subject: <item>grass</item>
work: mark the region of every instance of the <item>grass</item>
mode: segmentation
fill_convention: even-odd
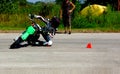
[[[116,29],[104,28],[93,28],[79,29],[74,29],[76,28],[72,29],[72,33],[120,33],[120,29]],[[2,28],[1,30],[0,28],[0,33],[15,33],[22,32],[26,29],[24,28]],[[64,30],[63,28],[59,28],[58,31],[58,32],[62,32],[63,34]]]
[[[87,19],[89,18],[83,18],[80,16],[76,16],[72,21],[72,32],[86,33],[90,33],[93,32],[91,33],[107,32],[118,32],[116,33],[120,32],[120,20],[119,22],[120,17],[120,13],[116,12],[109,12],[109,13],[104,16],[102,16],[97,18],[93,18]],[[0,16],[1,23],[0,21],[0,32],[20,32],[26,29],[26,27],[30,25],[31,23],[28,19],[28,15],[26,14],[10,14],[12,15],[6,14],[0,14],[1,18]],[[59,31],[62,32],[64,31],[62,23],[61,23],[59,27]],[[43,25],[43,23],[37,20],[37,23],[41,25]]]

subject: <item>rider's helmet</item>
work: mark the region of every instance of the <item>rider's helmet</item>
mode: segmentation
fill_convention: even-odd
[[[58,29],[56,28],[58,28],[60,23],[60,19],[57,17],[56,16],[52,17],[52,19],[50,21],[52,27],[56,30]]]

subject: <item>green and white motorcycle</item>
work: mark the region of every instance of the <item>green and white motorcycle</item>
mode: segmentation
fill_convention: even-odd
[[[58,18],[54,17],[50,20],[48,20],[42,17],[43,16],[35,15],[30,15],[31,18],[32,16],[32,25],[27,28],[19,37],[15,38],[13,43],[10,45],[10,49],[21,48],[19,47],[26,46],[26,45],[21,45],[22,42],[27,42],[27,45],[35,45],[36,47],[36,45],[39,46],[49,46],[47,45],[51,46],[52,44],[53,43],[51,37],[52,39],[55,34],[57,30],[56,29],[58,26],[60,22]],[[42,27],[34,21],[33,22],[33,18],[36,18],[41,20],[46,24],[44,25],[46,26]],[[40,41],[39,38],[41,34],[45,40],[46,41]]]
[[[30,25],[32,26],[27,27],[27,28],[20,36],[15,38],[13,43],[10,45],[10,49],[19,48],[23,46],[25,46],[20,44],[23,42],[27,42],[28,45],[33,45],[36,41],[37,43],[40,36],[41,31],[41,27],[37,24],[34,23],[34,26]]]

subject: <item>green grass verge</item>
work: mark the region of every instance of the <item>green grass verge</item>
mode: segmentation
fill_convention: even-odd
[[[72,33],[120,33],[120,29],[116,29],[106,28],[84,28],[86,29],[80,28],[82,29],[78,28],[80,29],[73,28],[72,31]],[[21,32],[25,30],[27,28],[13,28],[9,27],[5,28],[6,27],[0,29],[1,34],[2,33],[8,33],[17,32]],[[59,28],[58,31],[59,32],[64,32],[64,29],[63,28]]]

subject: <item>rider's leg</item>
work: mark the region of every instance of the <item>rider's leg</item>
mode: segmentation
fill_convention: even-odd
[[[48,46],[46,45],[51,46],[53,43],[49,34],[47,33],[42,33],[43,38],[47,41],[43,42],[43,45]]]

